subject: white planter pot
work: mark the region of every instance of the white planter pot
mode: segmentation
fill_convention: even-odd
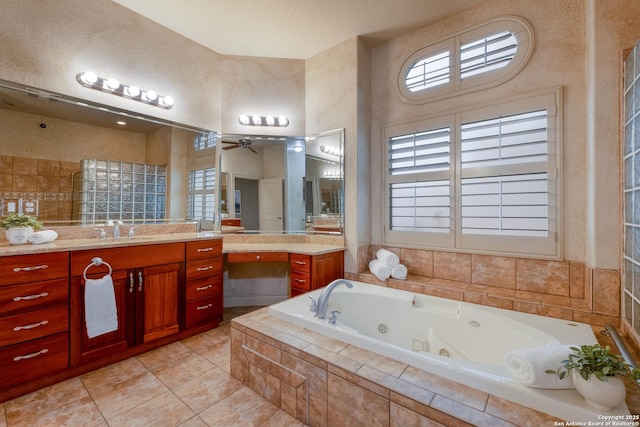
[[[609,412],[623,403],[626,397],[626,389],[622,378],[618,376],[607,377],[607,381],[601,381],[593,374],[589,376],[589,380],[585,380],[577,371],[572,370],[572,378],[577,391],[583,396],[588,404],[596,409]]]
[[[9,241],[10,245],[22,245],[28,243],[27,237],[33,233],[33,227],[13,227],[15,228],[10,228],[6,230],[6,237]]]

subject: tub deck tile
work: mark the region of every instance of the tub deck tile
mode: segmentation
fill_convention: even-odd
[[[444,397],[454,400],[472,408],[483,411],[488,400],[489,394],[457,382],[441,377],[411,366],[409,366],[401,376],[400,379],[424,388]]]
[[[486,410],[487,413],[521,426],[528,425],[553,426],[557,418],[553,417],[530,408],[521,406],[516,408],[513,403],[492,395],[489,399]]]
[[[390,399],[399,403],[393,396],[404,396],[419,404],[428,406],[435,395],[434,392],[410,383],[393,376],[389,375],[367,366],[364,366],[356,372],[357,374],[370,381],[381,385],[389,389],[390,395]]]
[[[362,363],[357,362],[345,357],[338,354],[325,348],[313,344],[309,346],[303,350],[319,358],[328,362],[328,367],[331,367],[332,364],[336,366],[351,372],[356,372],[362,365]]]
[[[295,357],[305,362],[322,369],[326,371],[328,365],[326,361],[320,357],[311,354],[308,349],[311,344],[310,344],[303,349],[300,349],[283,344],[282,351],[283,349],[283,359],[287,354]]]
[[[389,389],[379,384],[362,377],[359,373],[360,369],[354,373],[335,366],[329,365],[328,370],[329,373],[348,381],[351,383],[378,395],[388,400],[390,392]]]
[[[397,378],[403,373],[408,366],[407,364],[391,359],[353,345],[349,345],[338,353],[355,361],[366,361],[366,365],[379,371]]]
[[[302,330],[294,335],[295,337],[311,343],[317,346],[325,349],[334,353],[337,353],[344,349],[348,344],[344,342],[318,333],[307,329]]]
[[[389,416],[390,404],[389,400],[338,376],[330,373],[328,376],[328,405],[331,409],[328,413],[328,425],[333,426],[353,426],[357,425],[368,426],[378,426],[385,427],[389,426]]]
[[[474,408],[458,401],[441,395],[436,395],[432,402],[431,407],[437,410],[450,414],[456,414],[457,417],[475,426],[484,427],[518,427],[532,424],[515,424]]]
[[[278,329],[270,329],[265,331],[264,335],[265,335],[291,347],[299,349],[303,349],[312,344],[311,342],[302,339],[296,336],[289,334]]]

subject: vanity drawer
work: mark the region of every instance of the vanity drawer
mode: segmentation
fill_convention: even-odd
[[[311,271],[311,256],[309,255],[295,254],[291,254],[290,259],[290,266],[292,271],[298,271],[310,273]]]
[[[215,295],[221,295],[223,292],[223,281],[221,275],[214,276],[201,279],[188,281],[186,284],[186,300],[188,301]]]
[[[5,388],[67,368],[69,364],[69,336],[67,332],[0,349],[0,377]]]
[[[0,347],[19,343],[66,331],[69,329],[69,310],[67,305],[10,316],[0,318]]]
[[[49,253],[29,255],[19,255],[4,257],[0,257],[0,285],[6,285],[24,283],[28,283],[53,279],[64,278],[69,276],[69,257],[67,252],[57,252],[55,253]]]
[[[290,282],[291,288],[307,291],[311,290],[311,277],[309,273],[305,273],[297,271],[291,271],[290,278]]]
[[[186,261],[192,260],[211,258],[217,258],[221,257],[222,251],[222,239],[217,239],[213,240],[206,240],[190,241],[186,242]]]
[[[206,259],[191,261],[186,261],[186,280],[192,280],[222,274],[222,258],[216,258],[214,259]]]
[[[288,260],[288,252],[234,252],[228,254],[228,262],[287,262]]]
[[[69,288],[68,279],[61,279],[17,285],[7,286],[0,287],[0,316],[25,312],[55,305],[64,304],[68,303]]]
[[[187,302],[186,307],[186,327],[187,329],[204,324],[219,321],[222,319],[223,314],[223,302],[222,295],[211,296],[213,297],[202,298]]]

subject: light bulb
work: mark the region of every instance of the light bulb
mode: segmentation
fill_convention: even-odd
[[[248,125],[250,122],[250,120],[248,116],[246,115],[241,115],[239,118],[239,122],[244,125]]]
[[[173,106],[174,102],[174,99],[170,96],[164,96],[161,100],[163,105],[169,107]]]
[[[84,82],[88,84],[94,84],[97,80],[98,78],[96,74],[90,71],[89,71],[82,73],[80,79]]]
[[[140,93],[140,89],[136,86],[130,86],[126,88],[126,92],[129,96],[133,97],[137,97]]]
[[[117,79],[113,78],[109,78],[106,82],[107,88],[111,89],[112,90],[116,90],[120,85],[119,81]]]
[[[269,115],[270,116],[266,116],[265,120],[266,120],[267,125],[272,126],[273,126],[275,122],[275,118],[274,117]]]
[[[156,91],[152,90],[148,90],[146,93],[146,99],[148,99],[150,101],[154,101],[156,100],[158,96]]]
[[[252,123],[256,125],[261,124],[261,117],[257,115],[253,115],[255,116],[252,116]]]

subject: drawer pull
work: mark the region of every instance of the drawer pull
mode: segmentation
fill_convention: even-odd
[[[297,278],[294,278],[295,281],[299,283],[306,283],[306,280]]]
[[[260,254],[259,256],[258,254],[256,257],[257,260],[260,260],[261,258]]]
[[[143,288],[143,274],[140,270],[138,273],[138,291],[141,292],[142,292]]]
[[[28,325],[22,326],[17,326],[12,329],[16,332],[18,331],[32,329],[37,327],[46,325],[49,323],[48,320],[43,320],[43,321],[36,323]]]
[[[48,294],[47,292],[43,292],[43,293],[36,295],[22,296],[18,296],[13,299],[14,302],[17,302],[25,300],[32,300],[40,298],[43,298],[49,295]]]
[[[212,305],[210,302],[209,304],[203,306],[199,306],[198,305],[197,310],[204,310],[212,307]]]
[[[200,287],[196,288],[197,291],[201,291],[212,288],[214,286],[212,285],[206,285],[208,286]]]
[[[294,261],[295,264],[300,265],[306,265],[306,262],[302,261],[296,261],[298,260]]]
[[[28,359],[44,354],[48,352],[48,349],[44,348],[46,349],[43,349],[38,352],[29,354],[22,356],[17,356],[13,358],[14,362],[17,362],[21,360]]]
[[[135,282],[133,272],[130,272],[129,275],[129,292],[132,293],[134,292]]]
[[[13,270],[14,272],[18,272],[25,271],[26,272],[39,270],[48,268],[48,265],[39,265],[39,266],[19,267],[14,268]]]
[[[209,247],[205,248],[199,248],[198,247],[197,252],[205,252],[212,251],[213,249],[212,247]]]
[[[198,266],[197,271],[205,271],[209,270],[213,268],[213,266],[208,266],[204,267],[199,267]]]

